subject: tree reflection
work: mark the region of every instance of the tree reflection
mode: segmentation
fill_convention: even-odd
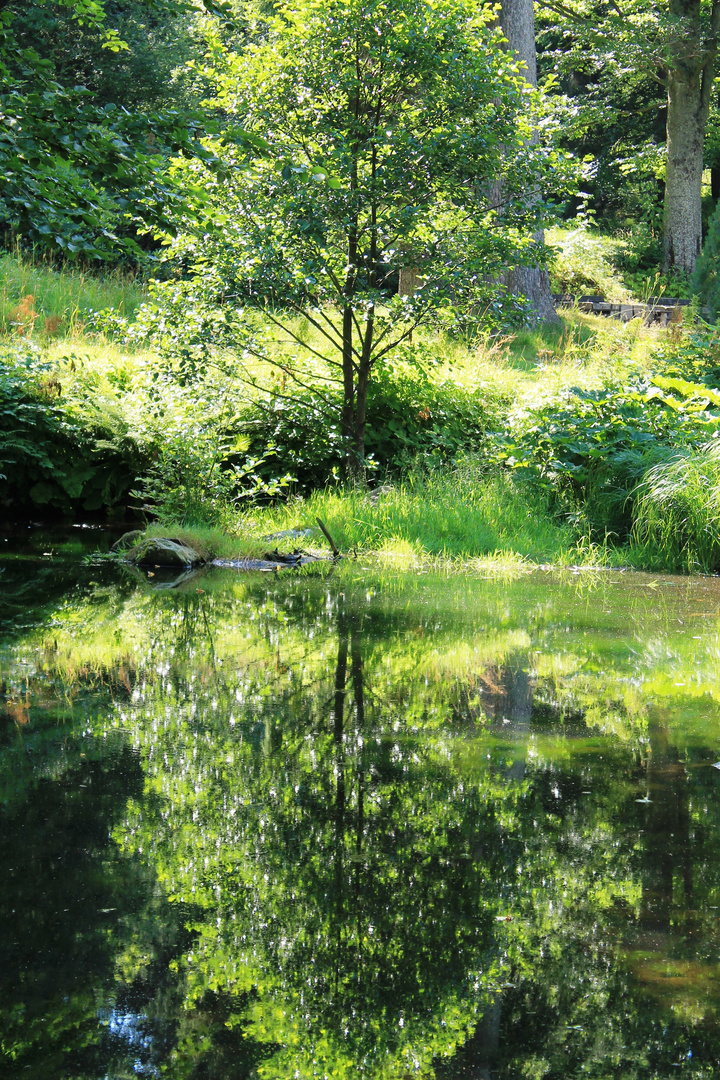
[[[100,1069],[119,1077],[145,1037],[144,1063],[174,1080],[337,1077],[513,1080],[517,1077],[625,1077],[706,1076],[717,1050],[718,944],[720,853],[711,817],[719,802],[703,741],[684,742],[670,712],[651,705],[631,716],[623,702],[625,678],[612,634],[601,659],[527,634],[515,625],[467,630],[455,604],[433,610],[394,606],[362,586],[326,583],[297,599],[283,584],[247,585],[238,599],[193,592],[145,599],[128,620],[133,635],[113,641],[115,666],[74,668],[77,701],[92,691],[101,703],[86,724],[96,746],[118,726],[140,756],[123,757],[122,783],[111,780],[113,755],[102,759],[108,796],[94,803],[82,785],[83,770],[54,767],[78,816],[71,832],[98,831],[61,879],[72,890],[109,910],[86,919],[88,952],[66,943],[58,981],[74,1001],[73,962],[91,987],[76,1034],[90,1056],[70,1059],[79,1077]],[[8,835],[21,836],[23,814],[38,837],[53,835],[52,850],[72,845],[60,826],[68,812],[55,786],[37,803],[53,829],[45,834],[28,795],[18,800]],[[23,1061],[48,1069],[55,1035],[75,1046],[70,1024],[59,1018],[54,1029],[27,1028]],[[38,888],[23,933],[61,937],[52,889]],[[45,962],[31,948],[7,958],[3,998],[23,997],[21,970],[40,970]],[[81,903],[64,918],[85,927]],[[10,1005],[1,1015],[8,1031],[15,1022]],[[48,996],[36,1012],[54,1016]],[[506,594],[497,626],[508,623]],[[7,911],[21,902],[10,888]],[[62,646],[44,657],[57,665]],[[146,623],[153,634],[136,641]]]
[[[173,793],[171,805],[150,814],[144,807],[130,825],[134,844],[153,847],[160,874],[178,896],[199,898],[207,913],[185,970],[190,1001],[200,1001],[207,992],[255,993],[234,1015],[252,1039],[278,1047],[258,1068],[264,1076],[308,1075],[393,1076],[430,1068],[433,1057],[451,1054],[473,1028],[502,977],[504,925],[495,918],[505,900],[514,855],[503,839],[513,828],[520,786],[513,782],[503,759],[485,770],[479,782],[465,783],[452,765],[443,736],[404,723],[403,708],[418,689],[407,683],[388,709],[385,680],[372,678],[380,673],[388,628],[375,619],[369,641],[363,607],[344,594],[334,597],[325,625],[328,661],[310,696],[305,692],[300,708],[292,687],[281,697],[266,697],[261,709],[249,683],[240,695],[253,704],[229,729],[224,719],[197,715],[191,757],[187,750],[192,731],[170,725],[154,748],[158,780]],[[222,799],[210,797],[206,785],[222,772]],[[144,726],[159,704],[154,697],[135,719]],[[261,718],[265,732],[261,754],[253,735]]]

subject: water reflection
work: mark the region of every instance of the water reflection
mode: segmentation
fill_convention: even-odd
[[[718,641],[715,621],[685,627],[696,610],[717,603],[713,583],[601,582],[588,586],[540,575],[518,581],[329,579],[257,580],[217,572],[172,591],[155,591],[95,570],[79,572],[63,596],[45,595],[9,630],[0,659],[5,708],[0,723],[0,911],[5,929],[0,950],[0,1029],[7,1076],[356,1077],[517,1078],[713,1076],[720,1047],[717,1034],[720,867],[717,833]]]

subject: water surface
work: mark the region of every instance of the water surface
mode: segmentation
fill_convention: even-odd
[[[168,1077],[172,1080],[315,1077],[459,1080],[712,1077],[720,1072],[720,762],[720,580],[537,572],[507,579],[395,574],[358,565],[320,576],[250,575],[214,570],[181,581],[80,562],[79,553],[99,540],[30,532],[0,549],[0,1073],[3,1077],[78,1078]]]

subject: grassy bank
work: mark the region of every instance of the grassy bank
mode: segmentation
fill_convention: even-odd
[[[0,500],[7,510],[22,507],[35,515],[131,512],[160,532],[191,540],[209,557],[259,554],[275,545],[273,534],[314,528],[320,516],[343,551],[367,552],[416,565],[433,561],[461,565],[478,559],[504,563],[630,565],[654,570],[714,572],[720,568],[720,470],[712,447],[720,431],[720,347],[713,335],[688,324],[659,331],[567,311],[561,329],[453,336],[435,328],[417,334],[375,375],[368,404],[369,488],[340,486],[341,444],[329,410],[336,407],[320,360],[296,361],[292,340],[271,340],[273,363],[250,358],[242,351],[242,331],[222,311],[192,306],[168,285],[145,290],[132,280],[65,271],[6,255],[0,261],[2,397]],[[595,238],[590,268],[609,290],[626,288],[613,274],[612,247]],[[586,256],[586,237],[566,235],[562,271]],[[278,540],[278,546],[324,546],[317,534]],[[299,319],[292,326],[295,336],[316,345],[312,328]],[[277,364],[288,363],[302,381],[287,383]]]
[[[536,501],[504,474],[484,475],[476,462],[470,461],[452,469],[427,475],[413,474],[394,485],[387,484],[372,492],[355,489],[328,489],[268,509],[251,511],[239,523],[247,540],[291,530],[304,531],[312,528],[315,540],[323,541],[315,521],[320,517],[342,552],[365,552],[418,565],[433,561],[460,563],[485,557],[497,562],[566,563],[584,560],[591,552],[583,551],[573,528],[554,521],[541,500]],[[302,545],[307,542],[302,537],[283,541]]]

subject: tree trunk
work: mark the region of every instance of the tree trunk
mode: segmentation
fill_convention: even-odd
[[[346,457],[349,456],[353,433],[353,420],[355,405],[354,370],[352,349],[353,341],[353,330],[352,309],[349,302],[346,302],[343,313],[343,404],[341,420],[341,428]],[[349,283],[346,287],[349,293],[351,287]]]
[[[502,0],[501,15],[501,24],[510,48],[526,66],[525,78],[532,86],[537,87],[537,68],[533,0]],[[531,324],[561,325],[552,297],[548,273],[541,267],[514,267],[507,276],[507,286],[512,293],[524,296],[529,300],[532,309]],[[533,240],[539,245],[544,244],[544,232],[540,230],[533,235]],[[536,133],[532,141],[539,140]]]
[[[716,0],[712,4],[710,27],[706,36],[698,0],[670,0],[670,14],[679,20],[679,45],[671,62],[668,73],[667,144],[664,238],[665,268],[691,274],[702,246],[702,217],[701,190],[703,167],[703,146],[714,77],[718,30],[720,26],[720,3]]]
[[[703,146],[708,109],[703,100],[703,75],[702,71],[688,72],[679,67],[669,73],[668,82],[667,145],[664,248],[666,269],[692,273],[702,245],[702,222],[701,189],[703,166]]]

